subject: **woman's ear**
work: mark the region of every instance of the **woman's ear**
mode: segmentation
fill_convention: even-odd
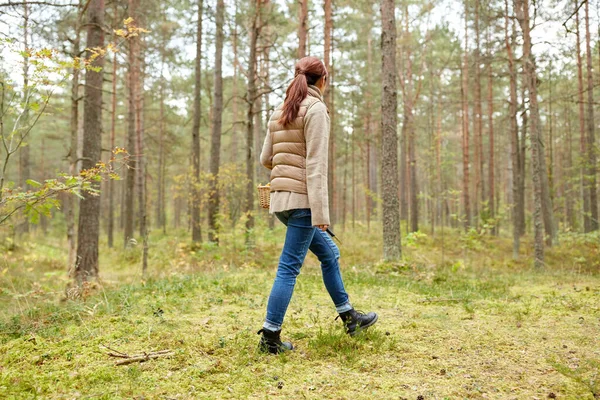
[[[319,79],[315,84],[320,90],[323,93],[326,87],[327,83],[327,76],[325,75]]]

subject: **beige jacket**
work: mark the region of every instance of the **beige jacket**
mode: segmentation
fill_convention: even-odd
[[[330,126],[328,111],[318,87],[310,85],[307,98],[302,101],[298,117],[292,123],[284,128],[278,121],[281,116],[283,104],[279,106],[271,116],[268,126],[268,131],[263,146],[260,158],[261,164],[267,168],[271,169],[271,186],[270,213],[301,208],[310,208],[312,216],[312,225],[329,225],[328,189],[327,182],[328,158],[328,146]]]

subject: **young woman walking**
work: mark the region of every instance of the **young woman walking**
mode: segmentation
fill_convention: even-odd
[[[259,346],[262,351],[275,354],[293,349],[292,344],[280,340],[281,327],[294,289],[296,279],[309,249],[318,257],[321,264],[323,281],[348,334],[353,335],[375,323],[379,317],[373,312],[366,314],[356,311],[351,305],[343,284],[338,261],[340,254],[338,248],[326,232],[330,223],[328,203],[328,145],[330,129],[330,121],[327,108],[322,97],[327,84],[327,71],[322,61],[314,57],[305,57],[296,62],[294,78],[287,89],[285,101],[273,113],[268,124],[268,130],[260,158],[262,165],[271,170],[270,210],[287,228],[285,242],[280,258],[276,277],[268,301],[266,318],[263,327],[258,333],[262,335]]]

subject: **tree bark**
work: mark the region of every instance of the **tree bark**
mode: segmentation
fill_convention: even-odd
[[[495,220],[496,213],[495,200],[495,176],[494,172],[495,162],[495,147],[494,126],[493,113],[494,115],[493,92],[493,83],[492,50],[491,48],[492,44],[490,36],[490,27],[488,26],[487,32],[488,54],[488,91],[487,95],[488,115],[489,145],[488,179],[489,190],[488,191],[488,200],[489,214],[490,218],[493,222],[493,227],[491,232],[494,236],[498,234],[497,224]]]
[[[367,184],[368,191],[366,193],[366,205],[367,227],[370,232],[371,215],[376,211],[376,202],[373,201],[373,196],[376,196],[378,191],[377,186],[377,139],[373,123],[372,112],[373,106],[372,102],[373,96],[372,90],[373,86],[372,77],[372,39],[370,33],[367,37],[367,82],[366,105],[367,109],[365,126],[366,134],[366,144],[367,148],[366,152]],[[371,27],[368,28],[370,32]]]
[[[474,141],[475,149],[474,153],[475,175],[475,193],[473,207],[473,214],[475,218],[475,225],[479,227],[480,219],[480,212],[479,207],[485,200],[484,186],[483,182],[484,172],[483,146],[482,123],[481,77],[480,58],[480,31],[479,27],[480,19],[480,0],[475,0],[475,13],[474,17],[475,33],[475,41],[476,45],[473,59],[475,72],[474,121]],[[490,207],[494,207],[491,203]]]
[[[128,79],[128,114],[127,119],[128,123],[127,134],[127,150],[131,153],[135,153],[136,145],[136,117],[135,112],[136,108],[137,88],[137,83],[138,79],[137,74],[137,56],[139,44],[139,37],[133,37],[128,40],[129,47],[128,60],[129,64]],[[132,154],[128,162],[125,191],[125,214],[124,237],[124,247],[128,247],[134,237],[134,210],[135,184],[137,164],[137,154]],[[137,12],[138,0],[129,0],[128,9],[129,16],[135,19],[137,18]]]
[[[469,229],[471,225],[471,214],[469,188],[469,132],[468,87],[468,82],[469,76],[468,71],[469,67],[468,62],[468,7],[467,2],[465,2],[465,45],[462,69],[462,85],[461,89],[462,101],[462,141],[463,163],[463,196],[464,218],[464,226],[465,230]]]
[[[325,94],[325,101],[331,116],[331,126],[329,138],[328,155],[329,159],[328,168],[328,188],[329,198],[328,198],[330,214],[330,222],[333,227],[336,221],[336,209],[337,203],[335,200],[336,196],[335,173],[335,140],[334,117],[333,92],[333,76],[331,55],[332,51],[332,34],[333,30],[332,7],[332,0],[325,0],[324,5],[325,22],[324,35],[324,63],[329,75],[328,80],[330,87]]]
[[[116,121],[117,107],[117,53],[115,52],[113,56],[112,65],[112,82],[111,105],[111,120],[110,143],[110,150],[113,151],[115,147]],[[108,247],[112,248],[114,244],[114,199],[115,181],[111,179],[108,182],[108,199],[109,203],[108,212],[108,220],[107,235]],[[114,16],[113,23],[118,19],[117,17],[118,3],[113,3],[114,11]]]
[[[78,66],[74,66],[72,71],[71,98],[70,137],[70,148],[68,157],[69,161],[69,174],[74,177],[77,173],[78,155],[79,110],[79,83],[80,71]],[[65,199],[65,215],[67,226],[68,256],[68,263],[67,267],[69,271],[75,267],[76,253],[76,236],[75,213],[78,202],[76,196],[67,196]],[[77,19],[75,29],[75,36],[73,40],[72,58],[79,57],[80,53],[81,33],[81,23],[83,16],[83,7],[82,0],[79,0]]]
[[[246,201],[244,207],[244,212],[247,216],[246,225],[246,244],[249,248],[254,245],[254,239],[252,236],[252,230],[254,226],[254,200],[255,194],[254,181],[254,171],[255,157],[253,149],[254,137],[254,119],[255,105],[257,96],[256,81],[257,51],[257,44],[260,33],[261,27],[259,23],[259,16],[261,12],[262,0],[255,0],[250,33],[250,44],[248,66],[248,80],[246,100],[247,102],[246,131],[246,173],[247,177],[246,196]]]
[[[192,242],[199,242],[202,240],[200,215],[200,193],[198,186],[200,175],[200,133],[201,111],[201,80],[202,32],[203,0],[198,0],[196,40],[195,76],[194,99],[194,108],[192,134],[192,176],[190,192],[191,194],[191,210]]]
[[[397,101],[396,78],[396,35],[395,0],[381,0],[382,34],[381,38],[382,54],[382,101],[381,105],[382,121],[382,178],[383,222],[383,255],[385,260],[397,260],[401,258],[401,244],[398,190],[397,129]]]
[[[534,199],[534,210],[533,214],[534,222],[534,236],[535,240],[534,247],[534,266],[538,269],[544,268],[544,225],[542,211],[543,194],[542,191],[543,182],[542,171],[543,166],[542,161],[540,129],[539,109],[537,97],[537,78],[535,65],[531,53],[530,21],[529,12],[529,0],[515,0],[517,19],[520,23],[523,34],[523,59],[524,77],[529,99],[530,125],[530,137],[532,153],[532,167]]]
[[[223,88],[222,65],[223,47],[224,35],[223,31],[224,19],[224,10],[225,6],[223,0],[217,0],[216,15],[216,30],[215,53],[214,80],[214,103],[211,142],[210,171],[212,176],[210,181],[208,214],[209,218],[209,241],[219,243],[218,230],[219,197],[218,180],[220,161],[221,138],[223,105]]]
[[[233,60],[233,67],[234,71],[233,74],[232,97],[231,104],[232,102],[232,115],[233,119],[231,139],[231,147],[230,162],[236,163],[239,160],[238,155],[238,126],[239,110],[238,106],[239,100],[238,88],[239,76],[238,41],[238,25],[237,21],[238,17],[238,1],[235,0],[235,12],[234,17],[235,21],[232,34]]]
[[[77,261],[74,273],[74,279],[79,283],[98,277],[98,251],[99,229],[100,197],[84,193],[80,205],[78,229]],[[103,72],[89,69],[86,72],[86,78],[84,100],[84,119],[83,123],[84,133],[83,159],[82,168],[86,169],[94,167],[101,157],[102,109],[102,96]],[[87,48],[91,49],[104,46],[104,15],[105,5],[104,0],[91,0],[88,9]],[[98,57],[91,63],[94,67],[102,69],[104,62],[103,57]],[[87,58],[92,57],[92,51],[87,51]]]
[[[159,104],[159,148],[158,161],[157,176],[156,220],[157,226],[162,228],[164,234],[166,234],[166,213],[165,190],[165,142],[165,83],[164,69],[166,62],[165,48],[168,38],[166,34],[162,36],[163,41],[160,52],[160,61]],[[163,21],[166,21],[165,12],[161,9]]]
[[[147,216],[147,190],[146,157],[144,151],[144,137],[145,133],[144,114],[144,86],[145,70],[143,46],[141,40],[138,41],[139,46],[138,61],[136,64],[137,69],[135,73],[137,77],[136,88],[135,113],[136,137],[137,168],[136,175],[138,189],[137,192],[139,204],[139,232],[143,242],[142,255],[142,276],[146,277],[148,249],[147,239],[148,235]]]
[[[584,232],[591,232],[590,205],[590,199],[589,188],[586,181],[586,165],[585,154],[587,154],[587,144],[585,126],[584,97],[583,78],[583,72],[581,52],[580,22],[579,19],[579,0],[574,0],[576,28],[576,46],[577,58],[578,80],[578,113],[579,121],[580,143],[580,156],[579,160],[580,168],[580,183],[583,208],[583,224]]]
[[[404,37],[402,41],[409,44],[403,47],[403,60],[405,60],[405,73],[401,73],[403,80],[403,118],[402,135],[404,143],[402,144],[401,157],[406,160],[402,162],[401,169],[402,172],[404,166],[403,176],[404,184],[401,183],[402,192],[401,209],[406,211],[406,206],[404,203],[408,201],[409,232],[415,232],[419,230],[418,224],[419,212],[417,171],[414,116],[414,104],[416,103],[418,95],[414,90],[413,62],[412,61],[411,43],[412,37],[409,27],[409,21],[408,4],[405,3],[404,17]]]
[[[300,5],[299,10],[299,24],[298,31],[299,45],[297,55],[299,60],[307,55],[307,48],[308,26],[308,0],[299,0]],[[331,0],[324,0],[329,1]]]
[[[598,210],[598,202],[597,191],[595,133],[594,108],[594,102],[593,93],[594,87],[592,67],[592,56],[590,43],[589,10],[589,1],[585,1],[585,16],[586,38],[587,80],[587,111],[586,115],[587,137],[587,154],[583,155],[587,157],[587,172],[586,181],[590,196],[590,231],[595,231],[599,229]]]
[[[24,45],[23,56],[23,98],[24,110],[21,118],[24,126],[28,126],[29,120],[29,99],[30,95],[29,80],[29,39],[30,35],[29,26],[30,18],[29,11],[29,6],[26,0],[22,2],[23,8],[23,35]],[[31,134],[27,139],[23,141],[19,149],[19,185],[24,192],[30,189],[30,185],[27,184],[27,180],[31,179],[30,156],[30,148]],[[29,221],[27,217],[24,217],[18,229],[19,233],[29,233]]]

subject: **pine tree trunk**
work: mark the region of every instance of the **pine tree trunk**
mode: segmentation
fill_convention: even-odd
[[[567,225],[571,231],[574,231],[576,227],[576,220],[574,206],[573,174],[572,137],[571,109],[569,105],[566,109],[567,120],[566,139],[566,156],[564,184],[565,186],[564,191],[566,211]]]
[[[528,114],[526,111],[525,99],[526,95],[526,79],[522,76],[521,95],[521,99],[523,100],[521,117],[522,115],[521,132],[519,147],[519,173],[520,177],[519,182],[519,197],[520,195],[519,204],[520,205],[519,212],[520,235],[525,235],[526,231],[526,224],[525,211],[527,207],[525,193],[526,185],[527,157],[526,158],[527,150],[528,131],[529,123]],[[516,37],[514,37],[513,45],[516,43]]]
[[[98,274],[98,250],[99,230],[100,196],[94,196],[84,192],[80,205],[78,229],[77,261],[74,273],[75,281],[80,284],[85,281],[96,278]],[[86,169],[94,167],[101,157],[102,107],[102,97],[103,71],[86,70],[84,101],[84,119],[83,123],[84,133],[83,159],[82,168]],[[104,0],[92,0],[88,6],[87,37],[86,48],[91,49],[104,46],[104,33],[103,29],[105,5]],[[93,67],[102,69],[104,62],[103,57],[97,57],[92,63]],[[87,57],[92,57],[92,51],[87,51]]]
[[[29,38],[31,34],[29,30],[29,6],[26,0],[23,0],[23,38],[24,42],[23,59],[23,111],[21,119],[23,126],[28,126],[29,122],[29,102],[30,98],[29,77]],[[31,133],[29,133],[29,137],[24,140],[19,148],[19,185],[22,191],[26,191],[32,188],[27,184],[27,180],[31,179],[30,158],[30,153]],[[22,220],[18,230],[19,233],[29,233],[29,219],[25,216]]]
[[[255,105],[257,96],[256,81],[257,51],[257,44],[261,28],[258,22],[261,11],[262,0],[255,0],[250,33],[250,44],[249,55],[247,95],[246,99],[248,108],[246,118],[246,175],[247,180],[246,193],[246,201],[244,207],[244,212],[247,216],[246,227],[246,245],[251,248],[254,244],[254,239],[252,236],[252,230],[254,226],[254,200],[255,194],[254,181],[254,171],[255,157],[253,149],[254,143],[254,119]]]
[[[579,19],[579,1],[575,0],[574,6],[576,10],[575,14],[576,26],[576,47],[577,57],[578,79],[578,92],[580,145],[580,155],[579,159],[580,169],[580,181],[583,210],[583,224],[584,232],[591,232],[591,221],[590,217],[591,213],[589,188],[586,179],[586,164],[587,144],[585,128],[584,98],[583,77],[583,70],[581,52],[580,22]]]
[[[376,202],[374,202],[372,197],[377,195],[377,159],[376,155],[377,141],[375,130],[373,127],[372,111],[373,107],[372,100],[373,96],[372,89],[373,85],[372,80],[372,38],[368,34],[367,43],[367,84],[366,105],[367,109],[365,126],[366,134],[367,149],[366,153],[367,159],[366,163],[367,173],[367,186],[368,190],[366,194],[366,201],[367,227],[370,232],[371,215],[376,211]]]
[[[489,147],[488,178],[489,191],[488,192],[488,203],[490,220],[495,220],[496,211],[495,202],[496,191],[495,184],[495,176],[494,172],[495,164],[495,148],[494,125],[493,116],[494,112],[493,95],[493,78],[492,55],[493,57],[491,46],[490,30],[489,26],[487,32],[488,54],[488,91],[487,95],[488,111]],[[493,236],[498,234],[498,230],[496,222],[494,221],[492,231]]]
[[[137,154],[135,154],[136,144],[136,118],[135,114],[137,93],[137,56],[139,44],[139,37],[133,37],[128,40],[129,47],[128,62],[129,60],[128,83],[128,114],[127,119],[128,123],[127,134],[127,150],[130,154],[126,178],[125,195],[125,215],[124,238],[124,247],[128,247],[134,237],[134,209],[135,185],[137,165]],[[137,8],[138,4],[137,0],[129,0],[128,13],[133,19],[137,18]]]
[[[534,236],[535,240],[534,245],[534,266],[538,269],[544,268],[544,225],[542,211],[543,194],[542,189],[543,183],[542,168],[543,168],[542,161],[543,157],[541,144],[540,129],[539,109],[537,97],[537,79],[535,65],[531,53],[530,21],[529,12],[529,0],[515,0],[516,14],[517,19],[520,23],[523,34],[523,60],[524,76],[528,94],[529,101],[530,123],[530,137],[532,153],[532,166],[534,201],[534,210],[533,214],[534,222]]]
[[[465,45],[462,69],[462,85],[461,89],[462,103],[462,131],[463,175],[463,190],[464,224],[465,231],[469,229],[471,225],[471,218],[470,197],[469,193],[470,189],[469,180],[469,132],[468,87],[468,82],[469,76],[468,72],[469,68],[468,61],[468,7],[465,1]]]
[[[79,108],[79,81],[80,73],[79,69],[76,65],[72,70],[71,99],[70,136],[69,165],[69,175],[74,176],[78,173],[77,169],[78,157]],[[65,215],[67,227],[68,255],[68,270],[70,271],[75,267],[76,253],[76,237],[75,214],[78,202],[76,196],[67,196],[65,199]],[[81,33],[81,24],[83,16],[82,7],[83,7],[82,0],[79,1],[77,16],[77,20],[75,28],[75,36],[73,43],[72,57],[79,57],[80,53]]]
[[[333,69],[331,56],[333,47],[332,44],[333,24],[332,13],[332,0],[325,0],[324,7],[325,20],[324,37],[324,63],[329,75],[328,80],[330,87],[325,94],[325,101],[331,116],[331,126],[329,138],[328,155],[329,159],[328,168],[328,188],[329,198],[328,198],[330,214],[330,222],[332,226],[335,224],[337,215],[336,211],[337,201],[335,178],[335,163],[336,157],[335,146],[334,109]]]
[[[589,1],[585,1],[585,8],[586,45],[587,65],[587,111],[586,115],[587,137],[587,154],[583,154],[584,157],[587,156],[586,180],[590,196],[590,231],[595,231],[599,229],[598,210],[596,159],[595,136],[594,103],[593,93],[594,87],[592,67],[592,58],[590,42],[589,11]]]
[[[164,142],[165,132],[165,79],[164,75],[165,57],[165,52],[161,50],[160,88],[159,91],[159,120],[159,147],[157,177],[156,219],[157,226],[162,228],[164,233],[166,234],[166,215],[165,192],[165,146]]]
[[[480,0],[475,0],[475,13],[474,17],[475,27],[475,40],[476,46],[474,54],[475,83],[474,114],[474,141],[475,149],[474,153],[475,175],[475,193],[473,207],[473,214],[475,218],[475,225],[479,227],[480,221],[480,204],[483,206],[485,199],[483,180],[484,172],[482,122],[481,80],[480,57],[480,37],[479,26],[480,18],[479,14]],[[491,203],[490,207],[494,207]]]
[[[307,55],[307,48],[308,26],[308,0],[299,0],[300,5],[299,10],[299,24],[298,31],[299,45],[297,54],[297,58],[300,59]],[[324,0],[329,1],[331,0]]]
[[[212,177],[210,182],[208,215],[209,217],[209,241],[215,242],[219,242],[218,231],[219,197],[218,182],[218,178],[220,163],[221,137],[223,105],[223,88],[222,65],[223,47],[224,35],[223,31],[224,19],[224,10],[225,6],[223,0],[217,0],[216,17],[215,65],[214,66],[214,103],[211,142],[210,170]]]
[[[396,33],[395,0],[381,0],[382,34],[381,38],[382,54],[382,101],[381,105],[382,121],[382,162],[381,171],[382,175],[383,227],[383,255],[385,260],[397,260],[401,258],[400,215],[399,216],[397,148],[398,144],[397,135],[397,101],[396,78]]]
[[[202,27],[203,5],[203,0],[198,0],[197,18],[196,43],[195,76],[194,99],[194,109],[192,133],[192,176],[190,192],[191,194],[191,210],[192,242],[199,242],[202,240],[200,215],[200,192],[197,186],[200,178],[200,133],[201,111],[201,68],[202,46]]]
[[[145,68],[143,47],[141,41],[137,41],[140,45],[139,58],[136,74],[138,78],[136,85],[137,90],[135,106],[137,157],[137,176],[139,211],[139,220],[140,236],[142,239],[142,276],[145,277],[147,270],[148,248],[148,243],[147,206],[147,183],[145,146],[144,143],[145,130],[144,117],[144,89]]]
[[[111,105],[111,119],[110,142],[110,150],[113,151],[115,147],[116,121],[117,107],[117,55],[116,52],[113,56],[112,65],[112,82]],[[115,181],[111,179],[108,182],[108,199],[109,203],[108,210],[108,220],[107,235],[108,247],[111,248],[114,246],[114,201]],[[114,10],[114,14],[113,23],[117,21],[117,3],[113,4]]]
[[[238,25],[237,21],[238,15],[238,1],[235,0],[235,13],[234,15],[235,23],[233,27],[232,39],[233,55],[233,67],[234,71],[233,74],[232,97],[231,104],[232,102],[232,114],[233,120],[231,138],[231,147],[230,162],[236,163],[239,160],[238,155],[238,130],[239,110],[238,106],[239,100],[239,94],[238,90],[239,78],[238,39]]]

